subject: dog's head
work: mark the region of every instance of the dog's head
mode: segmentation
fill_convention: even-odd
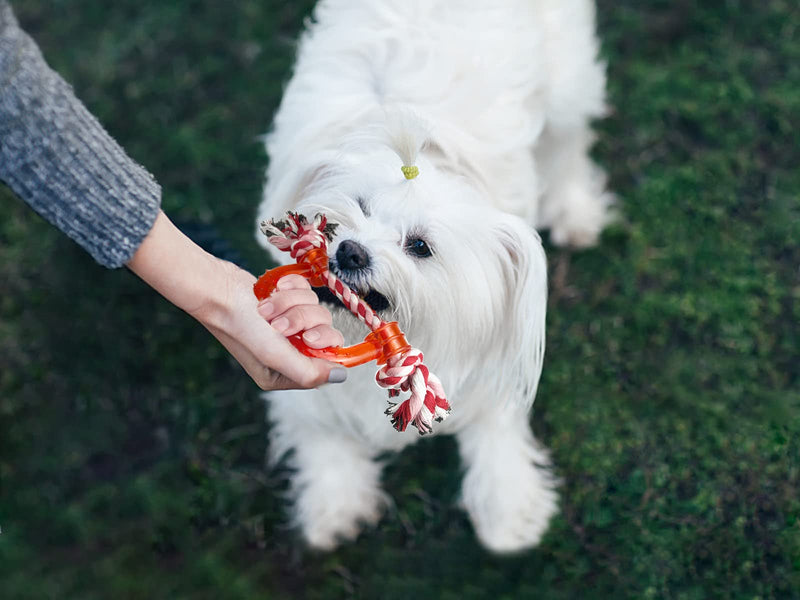
[[[540,373],[544,349],[544,323],[546,303],[546,262],[538,234],[521,220],[495,209],[483,190],[467,176],[443,165],[435,147],[421,151],[427,136],[420,134],[420,128],[403,119],[388,136],[372,135],[346,139],[337,153],[329,153],[305,171],[296,210],[309,216],[321,211],[339,225],[329,251],[331,270],[359,294],[386,320],[397,320],[411,344],[424,351],[427,362],[448,386],[461,385],[475,373],[491,371],[498,396],[509,395],[528,403],[532,401]],[[400,166],[413,160],[420,172],[412,181],[405,178]],[[332,300],[331,306],[342,306],[336,299],[322,291],[320,298]],[[352,330],[363,337],[362,325]]]

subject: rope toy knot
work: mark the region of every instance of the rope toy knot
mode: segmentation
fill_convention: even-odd
[[[400,391],[411,391],[411,396],[403,402],[397,403],[391,402],[385,413],[391,416],[393,426],[399,431],[405,431],[409,423],[413,424],[421,435],[432,432],[433,420],[440,422],[446,418],[450,411],[450,407],[447,401],[440,381],[423,363],[422,351],[412,348],[403,354],[394,356],[376,373],[376,380],[379,386],[389,389],[389,399],[399,396]]]
[[[406,165],[401,166],[401,170],[403,174],[407,180],[411,180],[419,175],[419,168],[414,165],[410,166]]]
[[[327,251],[327,243],[333,239],[337,225],[328,222],[325,215],[317,214],[311,223],[301,214],[289,212],[286,220],[265,222],[261,222],[261,230],[268,237],[268,241],[281,250],[289,252],[291,257],[296,260],[300,259],[308,252],[314,248],[321,248]]]

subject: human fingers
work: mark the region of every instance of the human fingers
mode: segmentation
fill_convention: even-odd
[[[283,336],[280,344],[273,345],[272,350],[259,358],[263,366],[262,376],[267,382],[260,381],[254,377],[262,389],[307,389],[314,388],[327,383],[341,383],[347,379],[347,372],[345,368],[337,364],[324,360],[307,357],[296,350]],[[282,350],[281,346],[287,347]]]
[[[303,305],[318,305],[319,301],[317,296],[310,288],[306,287],[305,289],[287,289],[273,292],[269,297],[258,303],[258,313],[265,319],[269,321],[279,316],[294,306]]]
[[[344,339],[342,335],[338,330],[326,325],[321,325],[308,329],[303,332],[303,340],[309,347],[316,348],[338,347],[344,345]]]
[[[346,380],[347,372],[343,367],[331,362],[310,358],[300,353],[281,335],[276,332],[263,320],[258,319],[252,326],[248,327],[238,335],[232,336],[212,328],[212,332],[232,354],[259,387],[264,390],[313,388],[326,383],[339,383]]]
[[[293,289],[275,293],[268,299],[261,302],[258,306],[258,314],[270,323],[274,329],[287,336],[303,330],[308,330],[322,325],[329,326],[333,320],[327,308],[319,304],[315,295],[311,290]],[[336,339],[326,335],[331,342]]]
[[[281,333],[285,336],[289,336],[304,330],[312,329],[319,326],[331,327],[331,316],[325,307],[318,305],[303,305],[292,307],[279,316],[270,321],[270,325],[277,331]]]
[[[311,289],[311,286],[305,278],[296,274],[290,274],[279,279],[276,285],[276,290],[303,289]]]

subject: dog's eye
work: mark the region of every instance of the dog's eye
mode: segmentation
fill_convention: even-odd
[[[409,238],[406,242],[405,247],[407,252],[412,255],[420,258],[424,258],[432,256],[431,250],[427,243],[422,238]]]

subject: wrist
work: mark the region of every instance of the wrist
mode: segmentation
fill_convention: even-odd
[[[234,265],[216,258],[203,250],[181,232],[162,211],[158,215],[150,232],[127,265],[137,275],[172,303],[207,325],[221,325],[229,312],[238,279],[245,277],[254,278]]]

